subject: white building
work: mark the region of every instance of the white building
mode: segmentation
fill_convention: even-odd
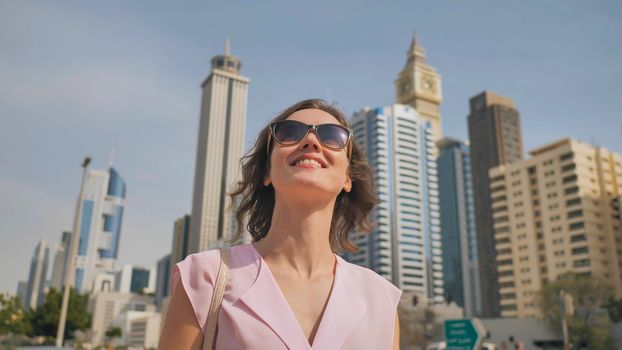
[[[111,167],[108,171],[89,170],[87,174],[82,201],[79,232],[79,244],[76,261],[75,286],[80,292],[86,292],[108,290],[114,289],[114,274],[117,269],[117,258],[120,240],[121,228],[125,199],[126,186],[123,180],[115,169]]]
[[[46,240],[41,240],[36,247],[31,262],[27,287],[26,289],[24,307],[27,309],[36,309],[44,300],[45,296],[44,289],[45,289],[47,270],[49,258],[49,249]]]
[[[228,39],[224,55],[215,56],[211,61],[212,67],[209,75],[202,85],[202,96],[193,191],[193,196],[188,253],[194,253],[205,250],[218,244],[231,235],[237,228],[232,211],[228,210],[231,199],[227,194],[238,178],[239,162],[244,150],[247,101],[248,78],[239,75],[241,61],[230,54]]]
[[[57,290],[61,290],[65,283],[67,267],[68,255],[70,249],[71,231],[62,231],[61,241],[60,241],[55,254],[53,266],[52,271],[51,283],[51,287]]]
[[[153,297],[139,295],[131,293],[105,292],[101,292],[90,296],[88,311],[92,314],[91,333],[91,345],[96,346],[104,343],[106,331],[111,327],[118,326],[126,313],[134,311],[143,312],[155,312],[156,310]],[[122,327],[122,336],[124,336],[123,327]]]
[[[142,349],[146,349],[157,348],[161,329],[161,317],[160,313],[152,311],[128,311],[118,316],[113,323],[121,329],[121,338],[117,345],[127,346],[131,348],[136,347]]]
[[[122,293],[142,293],[146,294],[151,293],[155,293],[156,281],[156,272],[155,268],[149,269],[126,264],[122,268],[115,276],[116,286],[115,290]]]
[[[419,120],[416,112],[412,107],[398,104],[374,109],[365,108],[355,113],[352,118],[352,126],[356,141],[366,155],[374,173],[374,179],[381,203],[374,208],[372,215],[375,227],[370,235],[360,234],[354,236],[354,241],[361,251],[345,257],[352,262],[372,269],[405,291],[413,291],[435,302],[443,302],[443,284],[439,197],[436,164],[433,154],[435,147],[433,129]]]

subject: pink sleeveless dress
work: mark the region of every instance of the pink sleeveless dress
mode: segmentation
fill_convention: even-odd
[[[336,255],[335,281],[312,345],[307,339],[266,263],[251,243],[231,247],[230,273],[219,316],[216,349],[290,349],[294,350],[315,349],[370,349],[379,350],[392,348],[396,311],[402,291],[371,270],[347,262]],[[219,249],[191,255],[176,265],[172,278],[172,289],[181,281],[194,310],[198,324],[204,331],[220,259]]]

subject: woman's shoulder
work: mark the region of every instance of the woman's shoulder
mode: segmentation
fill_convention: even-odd
[[[199,279],[208,284],[213,285],[219,269],[221,261],[221,249],[211,249],[204,251],[188,255],[185,259],[176,264],[175,271],[195,279]],[[229,265],[230,269],[235,269],[241,260],[243,261],[248,254],[248,243],[227,248],[230,252],[230,261]]]
[[[195,312],[199,324],[202,328],[206,319],[218,273],[220,267],[221,257],[220,249],[209,250],[189,255],[183,260],[177,263],[174,268],[171,280],[171,292],[181,282],[184,290]],[[239,293],[240,287],[250,279],[245,276],[251,274],[254,267],[248,261],[252,262],[253,258],[247,243],[229,248],[230,252],[230,271],[225,298],[234,297]],[[235,274],[237,282],[231,285],[231,279]],[[250,266],[246,270],[244,266]]]

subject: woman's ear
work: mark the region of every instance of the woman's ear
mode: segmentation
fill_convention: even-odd
[[[350,192],[352,187],[352,183],[351,179],[349,175],[347,175],[344,183],[343,190],[347,191],[345,192]]]
[[[263,183],[265,187],[269,186],[271,184],[271,180],[270,180],[269,176],[265,176],[263,180]]]

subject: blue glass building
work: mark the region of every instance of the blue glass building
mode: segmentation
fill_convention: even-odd
[[[76,272],[75,277],[75,287],[82,292],[88,292],[101,289],[100,286],[94,285],[101,281],[114,279],[114,273],[118,269],[117,262],[126,191],[126,184],[117,171],[112,166],[108,171],[88,170],[82,200],[82,208],[80,216],[79,241]]]
[[[454,301],[464,309],[465,316],[470,317],[481,314],[481,306],[477,246],[471,174],[471,166],[468,146],[461,141],[449,138],[444,138],[438,142],[439,151],[438,162],[440,197],[440,205],[442,225],[441,230],[443,250],[443,269],[445,297],[447,301]]]

